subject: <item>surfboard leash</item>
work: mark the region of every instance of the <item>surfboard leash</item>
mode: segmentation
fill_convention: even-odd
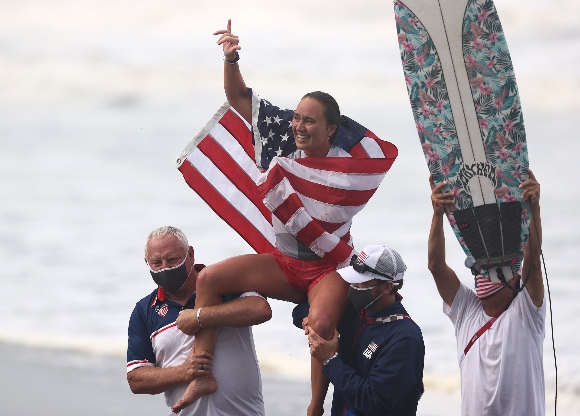
[[[558,384],[558,377],[557,358],[556,354],[554,333],[553,314],[552,307],[551,294],[547,270],[543,253],[541,242],[539,244],[540,256],[542,264],[546,278],[546,284],[548,296],[548,304],[550,312],[550,316],[551,336],[553,353],[555,372],[555,388],[554,411],[554,415],[557,415],[557,406]],[[531,218],[534,223],[538,240],[540,242],[539,234],[534,215],[532,210],[531,212]]]

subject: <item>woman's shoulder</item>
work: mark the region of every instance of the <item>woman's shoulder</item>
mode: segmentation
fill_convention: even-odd
[[[352,157],[348,152],[341,148],[333,145],[329,150],[327,157]]]

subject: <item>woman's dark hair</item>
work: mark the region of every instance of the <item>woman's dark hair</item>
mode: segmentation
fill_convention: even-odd
[[[319,91],[316,91],[305,94],[302,99],[306,98],[310,98],[314,99],[322,104],[325,108],[324,115],[326,119],[328,125],[337,125],[337,128],[334,134],[330,137],[330,141],[333,141],[338,131],[338,127],[340,123],[341,118],[339,105],[335,99],[329,94],[324,92]]]

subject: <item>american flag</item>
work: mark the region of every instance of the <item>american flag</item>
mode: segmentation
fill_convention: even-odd
[[[350,223],[354,215],[362,209],[374,193],[397,156],[396,146],[379,139],[370,131],[344,116],[334,144],[346,150],[351,157],[302,158],[294,159],[279,156],[289,155],[296,149],[290,127],[293,111],[281,110],[253,94],[253,129],[226,102],[186,148],[175,162],[189,186],[227,223],[259,253],[271,252],[275,247],[275,237],[272,225],[272,213],[285,224],[287,230],[321,257],[328,257],[339,264],[349,261],[354,251],[350,244]]]
[[[486,278],[481,275],[477,275],[475,278],[475,285],[476,293],[478,297],[484,299],[492,295],[503,288],[503,283],[493,282]]]

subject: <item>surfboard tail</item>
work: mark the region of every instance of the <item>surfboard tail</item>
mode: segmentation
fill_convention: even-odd
[[[495,203],[454,211],[453,215],[461,236],[474,259],[478,270],[487,270],[489,274],[499,274],[498,268],[503,271],[503,267],[511,267],[520,259],[520,233],[522,208],[519,201],[514,201],[497,204]],[[508,277],[511,278],[511,272]]]

